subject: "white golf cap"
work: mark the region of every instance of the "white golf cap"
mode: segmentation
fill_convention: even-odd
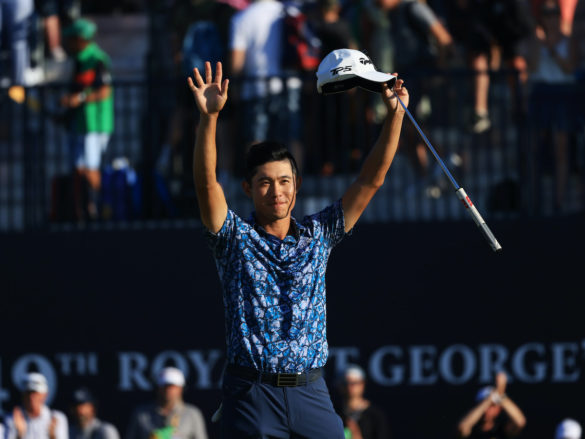
[[[374,92],[381,92],[383,83],[387,83],[390,87],[394,85],[396,77],[389,74],[380,72],[376,70],[373,63],[369,57],[362,52],[351,49],[338,49],[329,53],[321,62],[318,68],[317,74],[317,88],[319,93],[327,94],[345,91],[357,86],[361,87]]]
[[[172,367],[166,367],[161,370],[158,375],[157,380],[157,385],[159,386],[174,385],[182,387],[185,385],[185,379],[184,375],[180,369]]]
[[[42,374],[34,372],[36,373],[29,373],[24,376],[21,383],[21,391],[25,392],[30,391],[28,392],[48,393],[48,384],[46,378]]]
[[[581,439],[582,429],[581,425],[576,421],[572,419],[565,419],[558,425],[556,431],[555,435],[555,439]]]

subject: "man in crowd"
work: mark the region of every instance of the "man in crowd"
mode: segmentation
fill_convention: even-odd
[[[98,27],[92,22],[85,19],[78,19],[63,31],[63,35],[68,38],[68,47],[73,52],[75,61],[74,75],[70,93],[64,96],[61,101],[62,105],[69,110],[71,118],[69,142],[72,165],[74,169],[74,181],[77,216],[79,220],[88,219],[98,219],[98,202],[101,185],[101,158],[107,147],[114,125],[114,113],[112,79],[110,67],[111,63],[109,56],[95,43],[94,38]],[[83,207],[82,200],[84,196],[82,189],[87,181],[89,186],[87,203]]]
[[[157,392],[155,401],[137,408],[131,418],[125,439],[207,439],[205,423],[202,413],[197,407],[185,403],[182,397],[186,379],[180,369],[168,367],[161,370],[157,378]]]
[[[41,373],[29,373],[23,379],[21,383],[22,399],[22,406],[14,408],[12,415],[8,416],[6,420],[6,439],[68,439],[68,428],[66,416],[62,412],[49,408],[45,403],[48,395],[49,387],[46,379]]]
[[[70,439],[119,439],[119,434],[116,428],[111,424],[102,421],[96,417],[96,401],[90,391],[85,388],[80,388],[75,391],[72,398],[72,417],[73,421],[70,430]]]
[[[460,422],[458,426],[458,432],[460,437],[465,438],[474,438],[506,439],[517,436],[524,427],[526,423],[526,419],[523,413],[520,409],[505,392],[507,381],[507,376],[503,371],[496,375],[495,387],[485,387],[480,390],[476,397],[477,404]]]

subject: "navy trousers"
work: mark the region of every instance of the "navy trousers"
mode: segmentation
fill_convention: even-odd
[[[311,383],[294,387],[280,387],[236,377],[225,372],[222,389],[223,395],[221,425],[222,439],[344,439],[344,430],[342,420],[334,410],[326,383],[322,377]]]

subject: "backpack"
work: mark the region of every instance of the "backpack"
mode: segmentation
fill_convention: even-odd
[[[213,21],[203,20],[194,23],[190,25],[184,37],[182,46],[183,62],[183,68],[186,74],[192,74],[193,68],[197,67],[200,72],[204,72],[205,61],[210,61],[213,67],[217,61],[222,61],[224,51],[222,42],[219,31],[216,24]]]
[[[283,56],[282,65],[284,69],[291,69],[301,71],[313,71],[317,69],[321,60],[321,42],[309,25],[306,15],[297,4],[290,2],[284,4],[283,31],[284,42],[283,47]]]

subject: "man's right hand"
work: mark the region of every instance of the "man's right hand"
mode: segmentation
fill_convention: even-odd
[[[215,77],[212,81],[212,72],[210,62],[205,62],[205,83],[197,68],[193,70],[195,81],[190,77],[188,79],[188,84],[193,94],[196,103],[199,110],[202,115],[217,115],[223,108],[227,100],[227,96],[229,81],[227,78],[222,81],[222,63],[217,61]]]
[[[22,438],[26,435],[27,429],[27,423],[23,413],[21,409],[16,406],[13,411],[13,418],[14,426],[16,430],[18,438]]]

